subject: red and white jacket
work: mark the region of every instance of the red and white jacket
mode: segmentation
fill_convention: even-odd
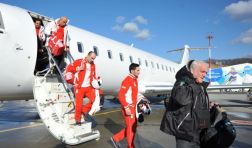
[[[65,73],[70,72],[74,74],[74,85],[77,89],[78,88],[82,87],[82,84],[85,78],[86,72],[86,66],[87,60],[85,59],[77,59],[79,60],[75,60],[74,62],[67,66]],[[95,65],[96,64],[92,63],[89,65],[91,66],[90,69],[91,69],[90,76],[90,86],[92,86],[91,83],[96,77],[96,70]],[[80,70],[81,67],[83,67],[83,70]]]
[[[44,27],[42,26],[41,25],[39,29],[35,28],[36,29],[36,33],[39,38],[41,41],[45,41]]]
[[[57,20],[51,22],[46,25],[48,26],[46,26],[44,31],[47,36],[51,36],[53,33],[57,31],[59,26],[58,27],[58,23],[57,23],[59,19],[55,19]],[[68,32],[68,28],[66,25],[64,28],[64,40],[63,40],[65,45],[68,46],[69,46],[70,38]],[[50,38],[47,38],[46,46],[48,46],[48,39]],[[67,24],[69,23],[69,19],[67,23]]]
[[[138,89],[138,83],[137,79],[133,74],[129,74],[123,81],[121,85],[121,86],[118,97],[122,107],[125,108],[130,107],[128,106],[136,107],[137,103]]]

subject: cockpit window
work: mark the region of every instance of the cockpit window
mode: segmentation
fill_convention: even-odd
[[[4,26],[4,25],[3,21],[2,16],[0,11],[0,27],[1,29],[5,29]]]

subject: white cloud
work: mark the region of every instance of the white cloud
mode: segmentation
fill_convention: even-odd
[[[211,21],[208,17],[205,21],[207,23],[209,23]]]
[[[124,16],[117,16],[116,18],[116,22],[120,24],[124,22],[125,18]]]
[[[218,19],[216,20],[215,21],[214,19],[213,24],[216,25],[220,24],[220,20]]]
[[[143,40],[152,39],[150,38],[151,36],[150,31],[147,29],[142,29],[140,28],[140,24],[144,24],[147,25],[149,21],[142,16],[137,16],[133,19],[134,20],[129,22],[125,21],[125,17],[123,16],[117,16],[116,19],[116,23],[112,28],[112,30],[119,32],[127,32],[131,34],[132,34],[132,36],[138,39]]]
[[[250,44],[252,44],[252,28],[251,28],[245,32],[241,33],[240,37],[233,42],[237,43]]]
[[[150,33],[148,29],[144,29],[142,30],[135,35],[135,37],[139,39],[144,40],[150,39]]]
[[[136,33],[139,31],[138,26],[136,23],[132,22],[127,22],[129,23],[125,23],[123,27],[123,31],[125,32],[129,32]]]
[[[218,19],[211,19],[207,18],[205,21],[205,23],[209,24],[218,25],[221,23],[221,20],[217,18]]]
[[[122,27],[120,25],[116,25],[112,27],[112,30],[120,32],[122,32]]]
[[[249,1],[240,1],[236,3],[233,3],[225,7],[224,12],[225,12],[230,15],[230,16],[234,18],[242,21],[243,22],[247,22],[252,21],[252,0],[247,0]]]
[[[146,19],[142,16],[136,16],[135,19],[136,22],[140,24],[143,24],[147,25],[148,24],[148,20]]]

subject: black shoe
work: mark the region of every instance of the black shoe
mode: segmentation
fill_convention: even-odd
[[[81,126],[81,122],[77,121],[76,120],[76,125]]]
[[[83,113],[83,115],[85,122],[91,122],[92,123],[91,128],[93,128],[97,126],[97,123],[93,117],[86,113]]]
[[[89,115],[87,113],[83,113],[84,120],[87,122],[91,122],[90,119]]]
[[[112,145],[115,147],[113,148],[118,148],[116,140],[115,142],[112,136],[110,139],[112,143]]]

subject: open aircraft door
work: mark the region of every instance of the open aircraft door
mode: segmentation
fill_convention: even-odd
[[[81,120],[82,125],[76,125],[74,117],[74,111],[75,111],[74,107],[73,95],[70,90],[62,76],[63,75],[59,76],[59,74],[50,74],[52,69],[49,69],[45,75],[39,77],[39,73],[35,78],[33,88],[34,98],[36,101],[37,109],[41,119],[51,134],[56,138],[62,142],[70,145],[74,145],[78,144],[95,139],[100,139],[100,132],[96,130],[92,130],[92,123],[87,121]],[[48,57],[51,57],[50,52]],[[57,65],[55,66],[59,69]]]

